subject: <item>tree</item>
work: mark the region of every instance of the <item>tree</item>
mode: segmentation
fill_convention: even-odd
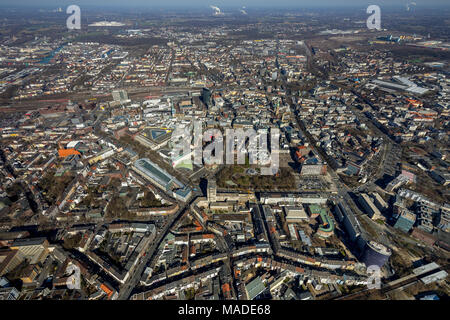
[[[120,197],[116,196],[112,198],[108,206],[107,213],[108,216],[113,217],[119,217],[123,215],[127,210],[124,202]]]
[[[80,233],[76,233],[75,235],[67,237],[64,240],[63,247],[67,250],[73,249],[76,248],[82,239],[82,234]]]
[[[153,193],[149,191],[145,191],[143,199],[142,198],[141,203],[142,207],[147,207],[145,208],[152,207],[161,207],[162,205],[162,203],[157,199]]]
[[[113,177],[115,178],[112,178],[110,182],[110,186],[112,186],[114,188],[118,188],[121,184],[121,182],[119,178]]]

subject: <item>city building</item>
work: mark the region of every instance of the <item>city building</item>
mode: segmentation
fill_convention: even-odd
[[[397,220],[394,225],[394,227],[401,230],[406,233],[410,231],[415,223],[416,221],[416,215],[408,210],[407,211],[406,209],[401,211],[401,212],[398,216]]]
[[[132,168],[138,173],[175,198],[184,202],[186,202],[190,198],[192,194],[192,190],[181,182],[154,163],[147,159],[139,159],[134,163]]]
[[[10,249],[20,251],[23,255],[29,262],[31,264],[35,264],[44,262],[47,257],[49,253],[49,244],[46,238],[40,237],[42,238],[34,238],[18,239],[13,242]]]
[[[392,253],[390,249],[385,246],[374,241],[370,241],[366,243],[364,251],[360,260],[368,267],[374,265],[375,265],[381,268],[385,265]]]
[[[0,250],[0,276],[4,275],[16,268],[19,265],[24,261],[25,257],[23,253],[17,249],[7,249],[3,250]]]
[[[309,219],[309,218],[306,212],[302,206],[295,207],[289,206],[287,206],[283,207],[286,215],[286,222],[288,223],[292,223],[301,222]]]
[[[370,218],[374,220],[381,219],[382,217],[381,213],[367,194],[363,193],[358,197],[358,201],[360,205],[361,205],[365,212]]]
[[[257,277],[251,281],[247,284],[245,285],[245,289],[248,299],[249,300],[253,300],[262,293],[266,290],[266,288],[260,277]]]

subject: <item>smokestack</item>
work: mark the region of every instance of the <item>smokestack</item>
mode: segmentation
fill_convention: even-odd
[[[416,2],[409,2],[411,3],[407,3],[406,6],[407,11],[410,11],[412,7],[412,6],[416,6]]]
[[[222,14],[221,9],[216,6],[210,5],[210,8],[214,10],[214,14],[212,15],[218,16],[223,15],[223,12]]]

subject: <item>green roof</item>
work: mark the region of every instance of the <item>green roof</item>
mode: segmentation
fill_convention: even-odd
[[[322,214],[320,213],[325,212],[324,208],[323,208],[320,206],[315,204],[311,204],[310,206],[309,204],[309,209],[312,215],[313,214]]]
[[[326,226],[320,226],[319,229],[325,232],[332,232],[334,229],[334,225],[333,221],[329,216],[325,210],[323,210],[320,214],[322,220],[325,225],[326,223]]]
[[[334,223],[332,219],[329,216],[325,208],[315,204],[311,204],[310,206],[309,204],[309,210],[311,214],[319,214],[321,218],[322,222],[326,225],[322,225],[318,228],[322,231],[326,232],[330,232],[334,230]]]

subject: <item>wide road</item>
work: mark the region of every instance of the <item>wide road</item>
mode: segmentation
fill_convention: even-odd
[[[173,215],[164,228],[160,231],[152,245],[145,251],[145,256],[141,258],[130,277],[126,282],[120,289],[118,300],[128,300],[134,288],[138,285],[142,275],[146,267],[155,255],[160,244],[167,234],[167,233],[175,224],[189,206],[195,201],[196,197],[193,197],[189,203],[184,205],[177,213]]]

